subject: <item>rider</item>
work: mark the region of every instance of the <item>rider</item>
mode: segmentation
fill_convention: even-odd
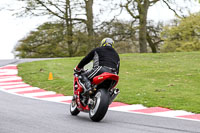
[[[101,46],[92,50],[89,54],[82,59],[75,69],[77,71],[79,71],[87,64],[92,60],[93,60],[93,69],[82,74],[83,83],[84,83],[86,89],[84,93],[84,94],[90,91],[91,89],[91,82],[93,78],[94,77],[103,73],[104,72],[108,72],[113,73],[118,75],[119,72],[120,60],[118,53],[115,50],[113,44],[114,46],[114,41],[110,38],[104,38],[101,42]]]

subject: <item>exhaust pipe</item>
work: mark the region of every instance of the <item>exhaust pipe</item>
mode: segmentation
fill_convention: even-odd
[[[110,101],[109,103],[110,105],[117,96],[120,92],[121,91],[117,88],[114,88],[114,90],[110,98]]]

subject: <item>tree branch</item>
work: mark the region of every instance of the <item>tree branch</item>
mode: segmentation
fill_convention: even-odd
[[[182,18],[182,17],[178,15],[176,11],[173,9],[171,7],[167,1],[165,0],[162,1],[167,5],[167,6],[169,9],[173,11],[178,18]]]
[[[43,6],[47,11],[61,19],[65,19],[66,18],[59,15],[59,14],[53,11],[46,6],[42,1],[38,0],[35,1],[39,2],[37,3]]]
[[[151,1],[150,2],[150,6],[151,6],[158,2],[159,1],[161,0],[153,0]]]
[[[138,19],[139,17],[139,15],[134,15],[129,8],[129,3],[130,5],[131,1],[127,1],[126,5],[123,6],[121,5],[123,8],[124,6],[127,11],[133,18]]]
[[[53,4],[53,2],[49,0],[48,1],[50,5],[52,5],[62,13],[64,14],[65,12],[60,9],[56,4]]]

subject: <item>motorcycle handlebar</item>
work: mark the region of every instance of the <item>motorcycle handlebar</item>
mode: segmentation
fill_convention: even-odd
[[[74,74],[80,74],[86,72],[88,70],[80,69],[82,70],[78,70],[74,69]]]

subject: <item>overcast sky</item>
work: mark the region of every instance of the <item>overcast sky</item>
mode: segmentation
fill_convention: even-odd
[[[7,10],[4,10],[0,11],[0,19],[1,17],[0,26],[0,59],[12,59],[14,58],[14,54],[13,56],[12,51],[18,40],[19,40],[26,36],[30,31],[34,29],[41,24],[48,20],[47,18],[43,17],[35,17],[29,18],[31,17],[23,18],[17,18],[14,16],[12,16],[12,12],[11,12]],[[163,4],[159,3],[154,6],[155,7],[150,8],[148,16],[148,19],[151,19],[155,21],[167,21],[174,18],[174,16],[173,12],[168,10]],[[16,0],[1,0],[0,3],[1,7],[3,5],[7,6],[11,5],[15,5],[17,9],[19,7],[21,6],[16,4],[19,4],[14,2]],[[192,12],[195,12],[200,11],[200,6],[193,4],[191,8]],[[126,19],[128,19],[131,17],[125,12],[123,12],[123,17],[125,16]],[[99,10],[97,6],[94,11],[95,13],[95,10]],[[183,4],[186,5],[188,5],[188,3]]]

